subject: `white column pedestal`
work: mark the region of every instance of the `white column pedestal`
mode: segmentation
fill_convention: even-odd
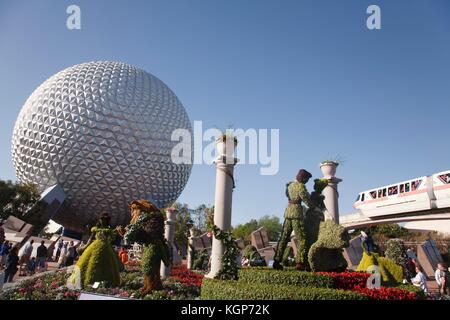
[[[167,210],[166,215],[167,213],[167,219],[165,222],[165,238],[167,241],[170,247],[171,253],[172,254],[174,242],[173,243],[174,238],[175,228],[175,220],[176,212],[175,210],[171,211]],[[162,279],[166,278],[170,276],[171,270],[171,266],[165,266],[163,262],[161,263],[160,274]]]
[[[323,177],[328,180],[328,186],[324,189],[322,193],[325,197],[324,202],[326,208],[325,213],[325,219],[330,221],[330,219],[339,224],[339,218],[338,191],[337,186],[342,180],[338,178],[334,177]]]
[[[229,158],[227,164],[227,157],[224,155],[219,157],[215,160],[216,170],[215,203],[214,212],[214,224],[222,230],[227,231],[231,230],[232,191],[234,185],[233,174],[234,167],[238,160],[234,157],[232,162]],[[211,271],[205,276],[208,278],[214,278],[221,268],[221,259],[224,253],[225,248],[221,241],[213,237],[211,259]]]
[[[187,268],[190,269],[192,268],[194,251],[192,247],[193,247],[194,242],[193,237],[194,239],[194,232],[191,228],[190,232],[190,236],[188,239],[187,258]]]

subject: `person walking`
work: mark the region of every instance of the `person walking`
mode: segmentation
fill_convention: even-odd
[[[446,280],[445,267],[443,263],[438,263],[437,268],[435,272],[435,280],[438,286],[440,296],[448,294],[447,293],[447,285]]]
[[[18,269],[19,258],[18,255],[18,247],[13,247],[7,257],[6,262],[6,266],[4,276],[4,283],[12,282],[15,275]]]
[[[3,227],[3,222],[4,221],[0,222],[0,243],[3,243],[5,240],[5,231]]]
[[[33,246],[34,240],[30,240],[30,242],[26,244],[24,248],[21,256],[19,262],[19,275],[26,275],[26,268],[27,264],[31,257],[31,255],[33,251]]]
[[[67,249],[66,257],[66,261],[65,266],[69,266],[73,265],[76,253],[76,248],[73,241],[70,241],[69,245]]]
[[[57,244],[56,247],[56,251],[54,259],[54,261],[58,261],[60,256],[60,254],[64,244],[63,239],[60,239]]]
[[[45,241],[43,240],[42,239],[41,244],[37,249],[36,260],[36,264],[37,272],[47,271],[46,270],[46,263],[48,251],[47,247],[45,245]]]
[[[11,249],[11,244],[8,242],[10,241],[5,241],[0,247],[0,269],[3,269],[5,265],[6,261],[6,259]]]
[[[60,251],[58,262],[58,268],[60,269],[64,267],[65,266],[67,250],[68,242],[64,243]]]

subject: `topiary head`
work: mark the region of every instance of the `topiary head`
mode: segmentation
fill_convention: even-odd
[[[97,226],[102,228],[106,228],[110,226],[110,222],[111,218],[108,214],[109,213],[102,213],[97,223]]]
[[[314,182],[314,189],[317,193],[321,194],[322,192],[328,184],[328,180],[326,179],[315,179]]]
[[[331,220],[326,220],[328,221],[321,222],[318,240],[319,243],[328,248],[333,248],[337,249],[340,248],[344,248],[348,246],[350,238],[348,233],[344,227],[338,224]]]
[[[131,219],[130,224],[134,224],[142,213],[146,212],[144,213],[160,212],[160,210],[156,205],[149,201],[145,199],[140,199],[142,200],[135,200],[131,202],[129,206],[131,211]]]
[[[301,168],[296,176],[296,178],[297,182],[301,183],[306,184],[312,176],[312,174],[306,170]]]

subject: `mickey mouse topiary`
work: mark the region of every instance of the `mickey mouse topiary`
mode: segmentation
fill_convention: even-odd
[[[341,272],[346,270],[348,264],[342,254],[343,248],[348,247],[349,236],[345,228],[337,224],[331,220],[320,222],[320,227],[318,239],[311,247],[308,254],[308,259],[311,269],[315,272],[321,271],[330,272]]]

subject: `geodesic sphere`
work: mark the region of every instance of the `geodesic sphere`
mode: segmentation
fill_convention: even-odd
[[[15,124],[12,141],[12,157],[18,181],[36,183],[41,191],[58,183],[66,193],[66,203],[53,220],[72,230],[81,231],[85,225],[96,221],[102,212],[110,213],[112,225],[128,223],[130,217],[128,205],[132,200],[144,198],[154,200],[160,207],[177,199],[187,182],[191,169],[191,164],[176,164],[171,161],[171,151],[176,142],[171,141],[172,130],[182,128],[192,131],[189,118],[182,104],[168,86],[154,76],[136,67],[119,62],[98,61],[80,64],[66,69],[51,77],[35,90],[22,108]]]

